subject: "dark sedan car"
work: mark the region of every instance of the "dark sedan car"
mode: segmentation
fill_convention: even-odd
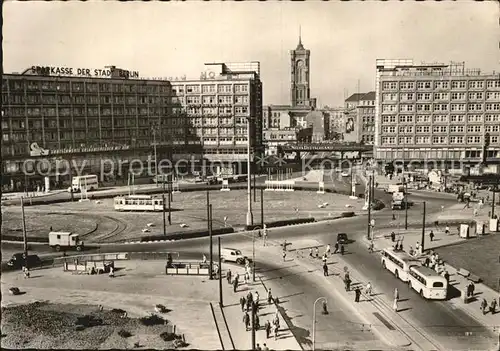
[[[25,260],[24,255],[23,253],[15,253],[9,261],[8,264],[11,267],[16,268],[20,268],[24,266],[26,266],[30,268],[36,267],[40,267],[42,262],[38,255],[29,255],[27,256],[27,260]]]

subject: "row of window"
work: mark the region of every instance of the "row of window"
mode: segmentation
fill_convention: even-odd
[[[500,92],[471,92],[467,93],[463,92],[458,92],[420,93],[386,93],[382,94],[382,101],[386,102],[405,101],[412,101],[416,99],[418,101],[431,101],[432,99],[440,101],[447,100],[466,100],[467,97],[469,101],[470,100],[484,100],[484,99],[493,101],[500,100]]]
[[[399,82],[391,81],[386,81],[382,82],[382,90],[397,90],[398,88],[402,90],[414,90],[415,88],[420,89],[451,89],[472,89],[484,89],[484,87],[489,88],[500,88],[500,80],[472,80],[468,81],[464,80],[453,80],[449,81],[445,80],[437,80],[433,81],[429,80],[427,81],[403,81]]]
[[[129,82],[120,84],[115,82],[97,83],[72,82],[56,81],[29,80],[27,79],[4,79],[2,82],[4,90],[23,90],[26,88],[27,90],[48,91],[59,91],[64,92],[68,91],[77,92],[88,92],[92,93],[99,92],[128,93],[169,94],[170,96],[171,88],[169,82],[161,83],[146,83],[138,81],[134,83]]]
[[[141,104],[162,104],[167,105],[172,104],[176,104],[175,98],[152,96],[130,96],[92,95],[82,96],[84,95],[62,95],[46,94],[42,95],[28,94],[27,95],[15,94],[8,95],[6,94],[2,94],[2,102],[6,105],[29,104],[41,104],[45,105],[56,104],[116,104],[126,104],[130,105]]]
[[[469,123],[482,122],[500,122],[500,114],[488,114],[484,115],[480,114],[462,115],[447,115],[443,114],[435,115],[429,115],[399,115],[399,123],[428,123],[432,121],[436,123],[449,122],[463,122],[467,120]],[[398,120],[396,115],[383,115],[382,118],[382,124],[395,124]]]
[[[192,84],[188,85],[174,85],[172,88],[172,92],[177,95],[182,95],[186,93],[234,93],[245,93],[249,91],[249,87],[248,84],[213,84],[195,85]]]
[[[464,133],[466,129],[468,133],[481,133],[483,130],[483,126],[479,125],[469,125],[466,127],[462,125],[457,125],[445,126],[441,125],[428,126],[424,125],[410,126],[412,125],[404,126],[404,125],[397,128],[394,126],[382,126],[382,132],[386,134],[395,134],[397,130],[398,133],[403,134],[420,133],[424,133],[429,134],[432,130],[432,133],[448,133],[448,128],[450,133]],[[485,132],[489,132],[498,133],[500,130],[500,125],[487,125],[484,129]]]
[[[185,100],[187,104],[231,104],[229,105],[236,104],[249,104],[249,95],[236,95],[218,96],[218,98],[214,95],[210,95],[208,96],[187,96]],[[185,102],[182,98],[178,98],[174,101],[177,101],[182,104]]]
[[[416,111],[420,112],[441,111],[467,111],[471,112],[478,111],[500,111],[500,103],[487,103],[449,104],[438,104],[400,104],[398,109],[398,105],[392,104],[382,104],[382,113],[398,112],[398,110],[402,112],[411,112]]]
[[[465,137],[461,136],[419,136],[414,137],[412,136],[401,136],[397,138],[393,136],[382,137],[382,145],[392,145],[396,144],[396,139],[398,142],[398,144],[405,144],[409,145],[418,144],[436,144],[464,144],[465,142],[468,144],[479,144],[483,141],[481,136],[469,136]],[[499,144],[499,136],[490,136],[490,144]]]

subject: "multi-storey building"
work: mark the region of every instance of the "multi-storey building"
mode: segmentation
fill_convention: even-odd
[[[375,133],[375,91],[365,93],[357,93],[350,96],[345,102],[344,110],[345,114],[344,118],[345,122],[344,124],[345,128],[343,132],[344,141],[363,143],[370,145],[374,143]]]
[[[342,140],[342,136],[345,130],[345,107],[330,107],[326,106],[321,110],[326,114],[329,121],[329,135],[328,139],[333,140]]]
[[[129,72],[112,68],[109,74],[99,74],[108,78],[90,77],[90,70],[82,70],[84,74],[72,75],[71,69],[30,69],[22,74],[5,74],[2,79],[2,183],[13,189],[28,189],[39,183],[42,176],[48,176],[53,180],[60,172],[67,173],[66,168],[68,163],[81,173],[99,173],[105,169],[117,178],[126,178],[131,164],[143,169],[144,174],[154,172],[154,149],[160,167],[160,160],[168,160],[167,165],[183,160],[204,159],[232,168],[234,163],[246,158],[246,148],[249,133],[251,144],[257,153],[261,150],[262,86],[260,80],[258,62],[249,65],[235,64],[210,65],[210,72],[205,72],[203,79],[195,81],[176,81],[174,90],[170,81],[131,79],[137,78],[139,74],[123,74]],[[184,161],[184,167],[191,169]]]
[[[482,161],[485,136],[489,136],[489,147],[486,156],[487,161],[494,163],[500,161],[500,74],[483,74],[477,69],[466,69],[463,63],[455,64],[428,64],[414,65],[412,60],[377,60],[375,118],[375,133],[374,156],[380,162],[428,160],[453,161],[456,168],[467,168],[457,165],[476,164]]]
[[[247,157],[247,146],[249,141],[255,155],[263,153],[262,134],[263,117],[262,96],[262,84],[260,80],[260,63],[256,62],[248,63],[221,63],[205,64],[207,69],[202,75],[200,80],[179,81],[171,82],[174,98],[179,105],[177,112],[184,114],[192,134],[196,135],[203,148],[203,158],[212,162],[220,163],[222,168],[229,168],[225,172],[237,171],[234,162],[245,161]],[[244,163],[239,163],[238,166],[246,167]],[[239,171],[243,171],[240,167]]]

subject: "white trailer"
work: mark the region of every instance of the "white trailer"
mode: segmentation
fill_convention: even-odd
[[[79,239],[79,234],[74,234],[70,232],[49,232],[49,246],[53,248],[57,251],[61,251],[61,248],[66,249],[75,249],[78,251],[82,251],[84,243]]]

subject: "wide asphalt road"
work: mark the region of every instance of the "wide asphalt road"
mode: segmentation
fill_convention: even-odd
[[[269,233],[269,240],[283,241],[285,239],[293,244],[294,239],[307,237],[317,239],[324,244],[335,243],[337,232],[346,232],[355,242],[348,245],[348,254],[343,257],[348,266],[352,266],[373,284],[376,292],[391,296],[396,286],[404,299],[409,299],[403,303],[410,308],[399,314],[412,324],[421,328],[447,349],[453,350],[478,349],[483,350],[488,349],[494,344],[496,336],[463,311],[456,309],[448,302],[424,300],[391,274],[381,268],[379,255],[369,254],[362,240],[366,232],[367,219],[365,215],[331,222],[320,222],[308,225],[272,229]],[[111,252],[142,252],[161,251],[180,252],[180,259],[201,257],[203,253],[208,254],[208,237],[196,239],[165,243],[108,245],[102,247],[100,251]],[[411,198],[416,204],[408,211],[410,227],[419,228],[421,221],[422,201],[427,201],[427,213],[431,214],[440,211],[442,205],[446,206],[456,202],[454,197],[444,194],[412,194]],[[321,296],[317,285],[308,283],[307,276],[290,276],[285,278],[287,289],[303,292],[300,305],[309,306],[312,298]],[[376,224],[376,230],[392,227],[392,211],[384,210],[373,214]],[[222,236],[223,245],[227,247],[236,247],[243,242],[248,243],[250,239],[242,234],[235,234]],[[266,270],[283,268],[275,263],[265,262]],[[388,198],[379,193],[378,197]],[[332,308],[342,309],[340,305]],[[313,311],[305,311],[311,315]],[[333,335],[330,340],[336,340]],[[346,319],[342,316],[339,321]]]

